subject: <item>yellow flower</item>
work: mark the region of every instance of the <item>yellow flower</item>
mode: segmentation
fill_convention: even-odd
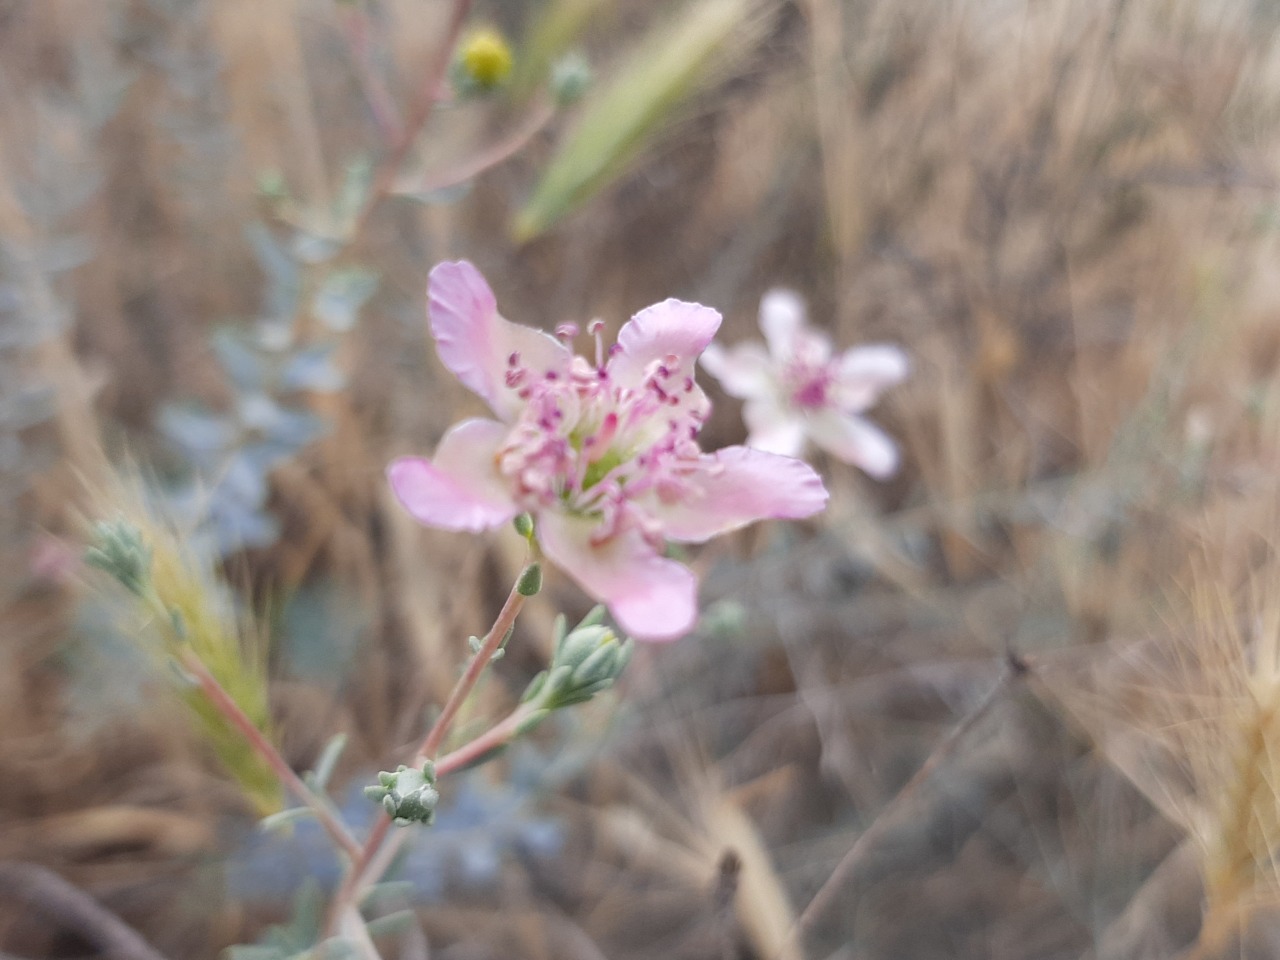
[[[485,27],[474,30],[459,46],[459,63],[465,80],[479,90],[486,91],[496,88],[509,76],[513,63],[513,55],[505,38],[494,29]]]

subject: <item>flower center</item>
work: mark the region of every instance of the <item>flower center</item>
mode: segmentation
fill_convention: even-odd
[[[683,375],[677,356],[653,361],[639,384],[622,384],[611,374],[602,349],[595,364],[575,355],[567,374],[553,371],[538,375],[523,365],[516,353],[509,358],[506,382],[527,403],[497,454],[498,470],[512,481],[517,501],[527,510],[549,507],[601,520],[598,536],[607,537],[618,530],[630,502],[650,490],[663,497],[701,455],[694,439],[707,413],[702,404],[683,401],[697,389],[691,377]]]

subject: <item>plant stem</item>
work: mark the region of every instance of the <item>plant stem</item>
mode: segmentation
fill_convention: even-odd
[[[470,765],[490,752],[506,745],[515,735],[520,726],[533,712],[527,705],[521,705],[505,719],[486,732],[436,761],[435,767],[437,776],[453,773]]]
[[[368,11],[361,7],[351,11],[344,21],[345,33],[356,74],[375,122],[384,141],[388,143],[397,143],[402,131],[397,108],[386,86],[376,71],[371,57],[370,26]]]
[[[429,119],[439,98],[439,89],[445,79],[455,48],[474,0],[455,0],[443,39],[432,62],[427,69],[422,96],[406,120],[395,143],[375,174],[367,197],[352,225],[348,243],[353,242],[364,232],[373,211],[383,198],[390,193],[402,166],[419,134]]]
[[[518,577],[492,626],[451,692],[441,712],[415,753],[411,766],[420,767],[437,754],[459,711],[514,624],[527,598],[519,592],[518,585],[524,577],[525,566]],[[405,832],[401,831],[385,844],[392,820],[388,814],[381,811],[358,855],[354,859],[330,907],[330,930],[349,905],[359,903],[364,889],[384,872],[403,840]],[[449,763],[448,770],[455,770],[497,744],[500,736],[509,737],[519,723],[512,719],[522,714],[519,708],[511,716],[481,737],[441,760]]]
[[[297,774],[253,721],[222,686],[199,657],[189,650],[184,650],[180,659],[183,669],[194,677],[205,697],[241,735],[268,765],[281,783],[312,811],[331,838],[354,862],[362,853],[361,846],[333,812],[327,801],[308,786]]]
[[[526,145],[540,131],[546,126],[555,115],[555,107],[548,103],[544,103],[529,114],[525,122],[504,138],[452,169],[427,177],[420,183],[415,185],[415,189],[423,194],[460,185],[510,158]]]

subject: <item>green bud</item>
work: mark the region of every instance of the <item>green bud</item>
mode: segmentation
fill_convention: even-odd
[[[103,521],[94,525],[91,543],[84,556],[85,562],[106,572],[137,596],[143,596],[148,586],[152,556],[150,548],[144,541],[140,530],[122,515],[111,521]]]
[[[616,640],[616,635],[611,628],[604,626],[588,626],[589,627],[575,629],[565,640],[561,647],[557,652],[553,662],[558,666],[563,665],[572,669],[577,667],[600,648]]]
[[[541,588],[542,576],[540,564],[535,562],[528,565],[521,574],[516,586],[517,592],[526,597],[531,597],[537,594]]]
[[[552,634],[553,638],[553,657],[556,655],[563,644],[568,632],[567,621],[563,613],[558,613],[553,622]]]
[[[435,787],[435,765],[429,761],[420,769],[401,766],[393,773],[384,771],[378,774],[379,784],[366,787],[364,792],[369,799],[380,803],[396,824],[402,826],[414,823],[431,823],[440,796]]]
[[[584,616],[575,629],[580,629],[591,626],[595,626],[603,623],[606,615],[606,609],[604,605],[597,605]]]
[[[590,86],[592,79],[592,73],[589,63],[582,54],[575,51],[565,55],[553,66],[549,82],[550,92],[557,106],[566,107],[581,100]]]
[[[572,675],[572,668],[565,666],[555,666],[549,671],[538,701],[552,708],[557,705],[562,695],[567,691]]]
[[[612,681],[617,657],[620,647],[615,641],[602,645],[582,661],[574,670],[572,677],[575,687],[582,687],[604,680]]]
[[[530,702],[537,698],[545,685],[548,675],[548,671],[542,671],[533,678],[525,689],[520,702],[525,703]]]
[[[518,534],[528,540],[532,539],[534,532],[534,521],[532,516],[526,512],[522,512],[515,517],[513,521],[513,526]]]

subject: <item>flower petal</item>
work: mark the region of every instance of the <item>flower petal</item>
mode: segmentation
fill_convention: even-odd
[[[494,294],[480,272],[467,261],[442,262],[431,271],[428,289],[430,327],[442,362],[469,388],[485,400],[498,415],[510,420],[523,403],[506,381],[510,356],[517,354],[520,364],[536,377],[552,370],[563,373],[569,366],[571,354],[563,345],[542,331],[512,323],[498,315]]]
[[[907,354],[896,346],[884,344],[857,347],[847,350],[838,359],[838,403],[841,409],[851,413],[861,412],[873,405],[881,392],[905,379],[910,369],[910,362]]]
[[[834,411],[821,411],[808,419],[808,433],[811,440],[840,460],[857,466],[876,479],[886,479],[898,469],[899,454],[895,443],[883,430],[861,417],[842,415]]]
[[[768,352],[758,343],[742,343],[727,349],[714,342],[706,347],[700,359],[703,368],[720,382],[722,389],[731,396],[744,399],[766,395],[774,389],[773,364]]]
[[[786,409],[773,396],[747,400],[743,409],[743,418],[749,430],[747,445],[758,450],[789,457],[798,456],[804,450],[805,436],[805,421],[803,417]]]
[[[680,300],[664,300],[640,311],[618,330],[618,350],[608,361],[609,376],[620,386],[638,388],[652,372],[654,362],[662,362],[667,369],[663,384],[672,399],[673,412],[690,411],[699,422],[707,419],[711,403],[694,378],[696,359],[712,340],[721,323],[721,315],[709,307]]]
[[[703,458],[707,468],[704,474],[689,479],[694,489],[654,509],[653,516],[662,526],[665,534],[672,540],[700,542],[765,518],[796,519],[813,515],[825,508],[828,494],[819,475],[804,461],[735,445]]]
[[[605,604],[623,631],[638,640],[661,641],[675,639],[691,630],[697,617],[697,581],[693,572],[678,562],[661,557],[636,529],[628,530],[612,537],[599,546],[592,546],[590,539],[596,524],[592,520],[548,512],[539,515],[536,528],[539,543],[548,558],[576,581],[589,595]]]
[[[487,419],[469,419],[456,424],[444,435],[433,460],[415,457],[400,458],[392,462],[387,473],[393,492],[409,512],[421,523],[442,529],[476,531],[492,528],[511,520],[519,511],[504,480],[497,470],[494,458],[508,431],[503,424]]]
[[[792,290],[776,288],[769,291],[762,297],[759,310],[759,323],[768,343],[770,351],[775,358],[786,359],[793,355],[796,336],[806,327],[806,310],[803,299]]]

